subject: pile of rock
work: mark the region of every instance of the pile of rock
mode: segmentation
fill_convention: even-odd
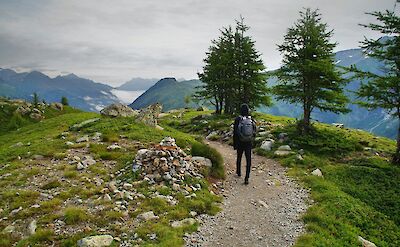
[[[158,119],[160,114],[162,111],[162,105],[158,103],[156,103],[140,110],[138,115],[137,116],[137,120],[144,123],[145,124],[151,126],[156,127],[158,123],[157,124],[157,119]]]
[[[143,179],[151,184],[165,182],[173,185],[177,191],[179,188],[179,183],[184,180],[184,177],[188,175],[194,177],[200,178],[204,177],[199,172],[200,168],[204,166],[210,166],[211,161],[209,159],[196,157],[193,159],[177,146],[174,139],[170,137],[166,137],[159,143],[161,144],[155,146],[150,149],[142,149],[137,152],[132,168],[134,172],[140,171],[140,174]]]

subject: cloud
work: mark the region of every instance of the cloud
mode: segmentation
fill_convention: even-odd
[[[77,1],[21,0],[8,1],[0,0],[0,67],[42,70],[51,75],[55,75],[65,72],[73,72],[84,77],[117,85],[134,77],[158,77],[171,76],[189,78],[196,78],[196,72],[201,70],[202,62],[211,40],[218,37],[220,28],[232,24],[241,14],[251,28],[250,33],[256,41],[256,47],[263,55],[263,59],[268,68],[273,69],[278,67],[281,59],[280,55],[276,50],[276,44],[281,43],[287,28],[295,22],[302,7],[319,7],[324,19],[335,32],[334,40],[339,42],[338,49],[355,48],[364,35],[371,37],[378,37],[378,33],[372,33],[359,26],[358,23],[368,23],[374,20],[363,13],[369,11],[391,9],[394,4],[392,0],[375,0],[371,1],[357,0],[350,1],[308,0],[299,1],[287,0],[276,1],[270,0],[254,0],[250,1],[232,0],[221,1],[203,0],[152,0],[140,1],[120,0],[116,1],[96,0]]]

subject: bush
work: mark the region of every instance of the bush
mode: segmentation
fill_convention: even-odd
[[[201,156],[209,159],[212,161],[212,165],[211,169],[210,174],[212,177],[224,179],[225,177],[225,170],[222,156],[221,155],[217,150],[202,143],[200,143],[196,142],[192,144],[191,155],[194,156]]]

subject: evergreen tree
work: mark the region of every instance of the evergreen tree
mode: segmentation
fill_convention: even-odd
[[[250,37],[245,35],[249,27],[244,24],[243,17],[240,21],[236,21],[236,26],[234,30],[231,26],[221,29],[221,35],[217,40],[213,40],[204,60],[205,64],[202,73],[198,73],[199,78],[203,82],[203,86],[199,87],[195,95],[197,99],[209,100],[215,106],[217,115],[223,113],[230,114],[238,112],[242,103],[246,103],[252,108],[262,105],[270,105],[270,99],[267,95],[266,78],[265,68],[259,54],[255,48],[255,43]]]
[[[69,104],[67,97],[63,96],[62,96],[61,100],[61,104],[65,106],[68,106]]]
[[[312,11],[308,8],[304,12],[300,11],[300,18],[286,33],[283,44],[277,46],[283,57],[283,66],[278,70],[277,75],[280,83],[272,88],[278,100],[282,100],[290,103],[301,104],[303,108],[303,119],[301,123],[300,121],[302,133],[308,133],[311,127],[310,122],[312,111],[315,109],[337,113],[345,113],[349,111],[346,107],[348,100],[342,91],[346,81],[342,79],[341,74],[335,67],[333,50],[337,44],[330,42],[334,30],[328,31],[326,23],[322,23],[320,15],[317,10]]]
[[[35,91],[33,94],[33,102],[32,102],[34,106],[37,106],[39,103],[39,98],[37,93]]]
[[[357,93],[358,97],[364,100],[360,104],[370,109],[383,108],[395,118],[399,120],[397,140],[397,148],[393,158],[393,164],[400,165],[400,17],[387,10],[386,12],[366,13],[373,16],[378,20],[379,24],[361,25],[375,31],[378,31],[385,35],[390,35],[390,37],[385,37],[377,40],[364,38],[366,39],[362,42],[362,47],[369,56],[377,59],[383,61],[385,65],[382,69],[384,75],[378,75],[368,72],[359,71],[355,66],[351,70],[357,73],[355,76],[364,80]]]

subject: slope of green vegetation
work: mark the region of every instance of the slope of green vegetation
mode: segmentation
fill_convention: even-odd
[[[167,136],[175,138],[177,143],[185,152],[208,157],[215,161],[209,174],[217,176],[224,174],[222,164],[215,156],[215,151],[198,141],[193,136],[176,130],[167,126],[163,131],[135,122],[133,118],[105,118],[96,113],[76,112],[70,113],[68,109],[64,114],[54,115],[36,123],[29,123],[13,131],[9,130],[0,135],[0,216],[0,246],[76,246],[77,240],[89,235],[108,234],[119,236],[124,233],[122,241],[128,239],[145,246],[183,246],[183,234],[196,230],[197,224],[175,228],[170,227],[172,221],[188,218],[192,212],[214,214],[220,210],[217,204],[222,198],[213,194],[206,179],[187,178],[181,186],[190,186],[197,183],[201,189],[192,192],[195,196],[188,197],[180,192],[172,189],[170,184],[160,185],[151,185],[140,180],[130,167],[138,149],[151,147]],[[112,201],[104,200],[104,191],[112,180],[133,184],[133,191],[138,195],[124,206],[129,210],[128,216],[117,210],[113,195]],[[88,155],[96,159],[96,164],[90,165],[87,169],[79,170],[71,160],[77,156],[81,158]],[[160,217],[154,220],[136,223],[136,218],[140,213],[151,211]],[[70,126],[94,118],[101,119],[77,130],[70,130]],[[26,236],[26,225],[33,220],[37,221],[36,234]],[[176,205],[168,203],[162,198],[152,196],[156,194],[170,196],[176,200]],[[78,143],[76,139],[86,135],[90,137],[88,142]],[[112,150],[106,149],[112,144],[118,144],[123,148]],[[91,141],[98,133],[102,133],[100,141]],[[119,246],[115,240],[113,246]],[[153,239],[154,232],[157,237]]]
[[[282,142],[276,141],[271,151],[266,151],[256,147],[256,153],[278,160],[285,166],[289,167],[289,174],[311,190],[312,203],[303,218],[308,232],[297,241],[296,246],[360,246],[356,237],[360,236],[373,242],[378,246],[400,246],[400,168],[390,164],[390,157],[395,149],[395,141],[386,138],[374,136],[366,132],[358,130],[337,128],[332,125],[313,123],[314,131],[310,136],[299,135],[294,119],[256,113],[253,117],[265,126],[270,137],[277,140],[280,133],[287,133],[287,138]],[[178,114],[173,114],[165,117],[163,122],[182,131],[206,135],[215,130],[229,131],[234,118],[230,116],[216,116],[206,112],[187,111],[180,119]],[[293,151],[291,155],[284,157],[274,156],[274,151],[281,145],[290,145]],[[316,167],[322,171],[324,177],[318,177],[310,174]],[[257,138],[258,147],[267,136]],[[298,158],[299,150],[302,155],[302,160]]]

